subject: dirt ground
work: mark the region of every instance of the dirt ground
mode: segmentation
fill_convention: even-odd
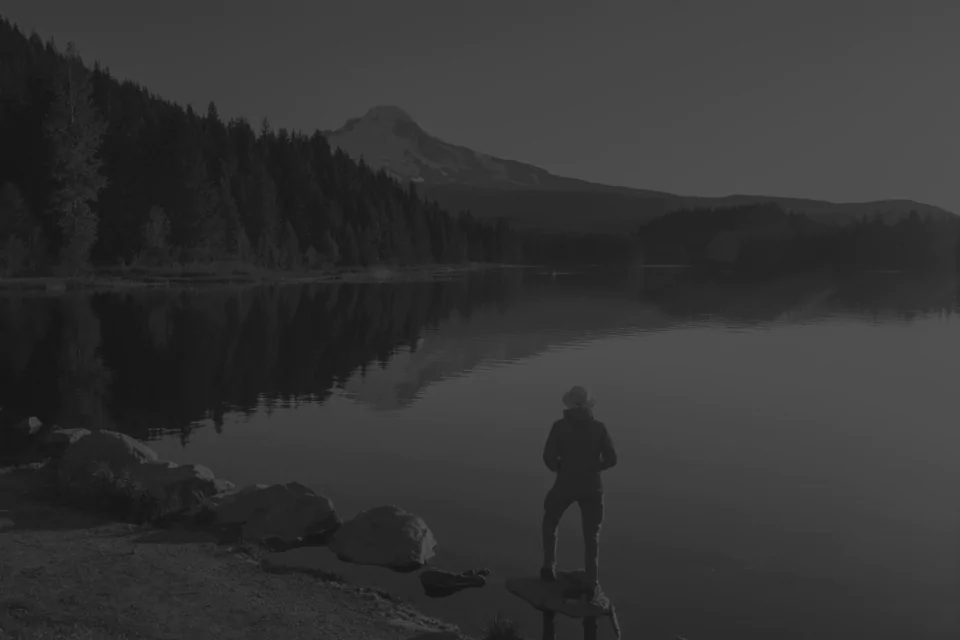
[[[424,616],[384,594],[362,587],[334,582],[303,574],[276,575],[262,570],[254,552],[220,545],[209,533],[157,529],[107,521],[103,516],[53,504],[43,497],[40,471],[0,470],[0,639],[47,639],[108,640],[130,639],[371,640],[407,640],[432,632],[454,629]]]

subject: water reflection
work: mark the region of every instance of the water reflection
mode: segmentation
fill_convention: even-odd
[[[398,348],[415,352],[422,333],[453,316],[467,318],[479,310],[504,310],[517,291],[519,273],[497,272],[453,282],[271,287],[176,292],[146,291],[123,294],[15,297],[0,298],[0,401],[9,413],[31,413],[62,424],[120,426],[126,432],[143,439],[170,430],[188,430],[192,423],[209,418],[219,430],[225,410],[251,411],[263,403],[285,406],[305,401],[323,402],[355,372],[385,366]]]
[[[452,281],[421,283],[313,285],[169,292],[143,291],[120,294],[8,297],[0,298],[0,401],[8,414],[31,414],[63,424],[117,428],[143,439],[178,432],[185,442],[201,420],[221,429],[225,412],[324,402],[335,392],[381,410],[409,407],[432,383],[482,368],[519,361],[550,350],[585,344],[607,336],[663,330],[687,324],[721,323],[730,326],[759,327],[811,322],[838,317],[908,322],[923,315],[951,315],[957,306],[956,278],[921,279],[879,273],[841,280],[804,276],[758,283],[723,277],[701,280],[686,269],[650,269],[626,274],[595,270],[551,275],[521,270],[492,271]]]
[[[556,613],[549,611],[543,611],[541,615],[541,636],[542,640],[557,640],[556,619]],[[598,618],[583,618],[581,623],[583,640],[597,640],[598,636]],[[620,637],[620,631],[618,623],[613,623],[617,625],[616,630],[616,637]]]

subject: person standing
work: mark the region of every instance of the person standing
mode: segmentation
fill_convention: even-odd
[[[549,470],[556,473],[555,482],[545,497],[542,527],[544,557],[540,575],[542,581],[556,581],[557,532],[562,515],[575,501],[580,507],[584,542],[584,563],[586,578],[585,595],[592,601],[600,595],[599,578],[599,535],[604,513],[602,472],[616,465],[617,455],[606,425],[593,417],[595,401],[584,387],[577,385],[564,394],[562,400],[566,408],[561,419],[553,424],[544,446],[543,461]]]

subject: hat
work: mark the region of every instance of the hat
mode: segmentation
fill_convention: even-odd
[[[563,395],[562,400],[567,407],[572,409],[577,407],[592,408],[596,403],[595,399],[591,397],[586,389],[582,386],[576,385]]]

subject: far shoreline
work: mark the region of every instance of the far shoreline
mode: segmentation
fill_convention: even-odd
[[[13,294],[42,292],[54,294],[81,291],[90,292],[226,286],[400,282],[430,281],[463,274],[491,270],[526,268],[527,265],[470,262],[461,264],[434,264],[403,266],[387,265],[285,271],[264,269],[228,263],[214,263],[194,266],[145,268],[125,267],[101,267],[84,274],[68,276],[48,275],[33,275],[9,277],[0,277],[0,296]]]

